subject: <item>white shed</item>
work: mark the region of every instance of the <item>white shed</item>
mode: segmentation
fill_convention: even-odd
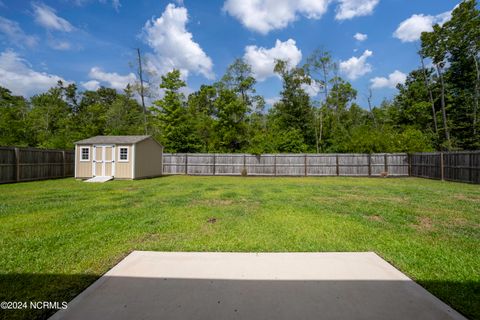
[[[163,146],[150,136],[146,135],[142,136],[97,136],[75,142],[75,178],[82,179],[89,179],[95,177],[108,177],[116,179],[136,179],[161,176],[163,171]]]

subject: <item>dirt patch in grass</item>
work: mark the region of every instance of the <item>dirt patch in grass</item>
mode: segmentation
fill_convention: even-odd
[[[435,231],[437,229],[436,228],[431,219],[431,218],[424,216],[417,218],[417,222],[416,224],[412,224],[411,226],[418,231],[427,232]]]
[[[213,218],[209,218],[207,221],[207,223],[213,224],[217,222],[217,218],[211,217]]]
[[[406,198],[397,196],[382,197],[369,195],[357,194],[345,194],[339,197],[341,198],[341,199],[349,201],[353,201],[358,200],[356,201],[376,202],[387,202],[404,203],[408,201]]]
[[[468,220],[464,218],[457,217],[448,222],[450,223],[448,224],[452,224],[456,226],[464,226],[468,224],[469,224],[469,222]]]
[[[219,219],[214,217],[210,217],[204,222],[206,223],[201,224],[199,229],[198,230],[201,235],[210,235],[214,234],[216,229],[215,225],[219,222]]]
[[[193,200],[190,204],[191,207],[196,206],[229,206],[233,204],[234,204],[235,201],[231,200],[219,199],[203,199],[201,200]]]
[[[383,222],[385,221],[384,218],[378,215],[367,215],[369,216],[364,216],[367,220],[377,222]]]
[[[467,196],[463,194],[457,194],[453,196],[455,198],[453,199],[460,200],[469,201],[480,202],[480,197],[477,197]]]
[[[192,200],[189,205],[189,207],[201,206],[214,207],[224,207],[235,206],[235,205],[243,207],[247,206],[247,207],[251,209],[255,209],[259,207],[261,202],[257,201],[253,201],[248,199],[243,198],[245,199],[238,199],[234,200],[226,199],[210,199]]]
[[[449,220],[448,223],[445,223],[446,228],[447,227],[451,226],[458,227],[465,227],[476,228],[480,228],[480,224],[470,221],[465,218],[460,217],[456,217]]]
[[[324,203],[336,204],[337,202],[341,202],[345,199],[343,199],[339,196],[313,196],[310,201],[312,201],[317,203],[326,204]]]
[[[354,194],[344,194],[336,196],[320,196],[312,197],[312,200],[318,203],[324,204],[327,203],[335,204],[338,203],[350,203],[354,202],[367,203],[374,203],[376,204],[380,203],[397,204],[405,204],[409,202],[408,198],[395,196],[389,197],[379,197],[370,195]]]
[[[132,242],[137,244],[140,243],[155,242],[159,240],[160,236],[158,233],[147,233],[133,240]]]

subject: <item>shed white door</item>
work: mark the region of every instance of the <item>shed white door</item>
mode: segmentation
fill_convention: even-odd
[[[111,177],[115,176],[115,145],[93,145],[93,176],[100,176]]]

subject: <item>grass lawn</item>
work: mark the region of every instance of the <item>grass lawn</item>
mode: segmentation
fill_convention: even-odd
[[[108,182],[104,184],[89,184],[71,179],[0,185],[0,301],[69,301],[133,250],[184,251],[242,251],[265,252],[303,251],[374,251],[447,303],[468,317],[480,320],[480,186],[412,178],[400,179],[333,178],[263,178],[174,176],[148,180]],[[0,311],[1,317],[28,318],[50,315],[49,311]]]

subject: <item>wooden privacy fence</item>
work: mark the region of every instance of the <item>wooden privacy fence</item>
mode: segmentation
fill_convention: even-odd
[[[480,184],[480,151],[462,151],[460,152],[452,152],[444,153],[440,152],[428,153],[415,153],[411,155],[411,176],[461,182],[466,182]]]
[[[163,174],[217,175],[241,175],[244,170],[247,175],[272,176],[381,176],[385,174],[398,177],[409,176],[480,184],[480,151],[461,151],[463,152],[406,153],[384,154],[266,154],[262,155],[238,154],[164,154]]]
[[[480,184],[480,151],[463,151],[461,152],[448,152],[418,153],[408,154],[404,153],[388,154],[266,154],[262,155],[242,154],[174,154],[166,153],[163,157],[163,173],[167,175],[176,174],[205,175],[241,175],[242,171],[251,176],[381,176],[386,173],[390,176],[411,176]],[[74,150],[50,150],[30,148],[0,147],[0,183],[4,183],[70,177],[74,177]]]
[[[387,171],[389,176],[410,176],[409,157],[407,153],[389,154],[267,154],[262,155],[242,154],[168,154],[163,155],[163,174],[217,175],[241,175],[244,170],[247,175],[253,176],[257,175],[262,176],[380,176]]]
[[[74,151],[70,150],[51,150],[32,148],[0,147],[0,183],[18,182],[68,177],[74,177]]]

